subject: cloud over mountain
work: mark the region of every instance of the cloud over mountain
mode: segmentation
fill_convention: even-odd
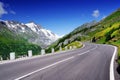
[[[92,16],[96,18],[100,16],[100,11],[98,10],[94,10],[92,14]]]

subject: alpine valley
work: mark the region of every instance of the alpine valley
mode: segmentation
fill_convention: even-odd
[[[9,54],[10,52],[14,52],[16,53],[16,57],[23,56],[23,55],[27,55],[27,52],[28,50],[32,50],[33,51],[33,55],[41,54],[40,53],[41,48],[45,48],[46,47],[52,43],[59,38],[56,34],[53,33],[49,30],[45,29],[38,25],[33,22],[32,22],[25,24],[15,21],[5,21],[1,20],[0,23],[0,49],[1,47],[0,51],[0,55],[3,59],[7,59],[9,58]]]

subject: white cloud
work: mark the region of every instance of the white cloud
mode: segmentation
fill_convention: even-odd
[[[1,1],[0,4],[0,17],[2,17],[2,15],[9,13],[4,9],[4,5]]]
[[[94,10],[92,16],[96,18],[100,16],[100,14],[99,10]]]
[[[105,19],[106,17],[107,16],[103,16],[102,19]]]
[[[16,12],[11,10],[10,13],[12,14],[16,14]]]

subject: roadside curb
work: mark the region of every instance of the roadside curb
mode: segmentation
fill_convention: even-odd
[[[13,60],[8,60],[0,61],[0,64],[5,64],[14,62],[27,60],[32,59],[43,57],[47,56],[54,55],[62,53],[72,51],[76,49],[73,49],[71,50],[62,51],[60,52],[48,53],[44,55],[40,55],[29,57],[20,58]],[[80,49],[85,47],[86,46],[82,43],[81,42],[82,46]]]

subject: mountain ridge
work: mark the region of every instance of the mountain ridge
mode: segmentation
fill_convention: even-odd
[[[19,58],[21,56],[27,55],[27,51],[30,50],[34,51],[33,52],[33,55],[36,55],[40,53],[41,47],[37,45],[30,43],[25,39],[21,36],[20,36],[17,34],[16,34],[12,31],[7,28],[5,24],[0,22],[0,60],[2,58],[4,60],[9,59],[9,53],[11,52],[15,52],[16,54],[16,58]]]
[[[49,45],[53,42],[59,38],[59,36],[58,36],[49,30],[43,28],[37,24],[36,24],[33,22],[28,23],[26,24],[15,21],[0,21],[0,22],[5,24],[7,28],[16,34],[20,35],[21,36],[30,42],[41,46],[43,48],[44,48]]]

